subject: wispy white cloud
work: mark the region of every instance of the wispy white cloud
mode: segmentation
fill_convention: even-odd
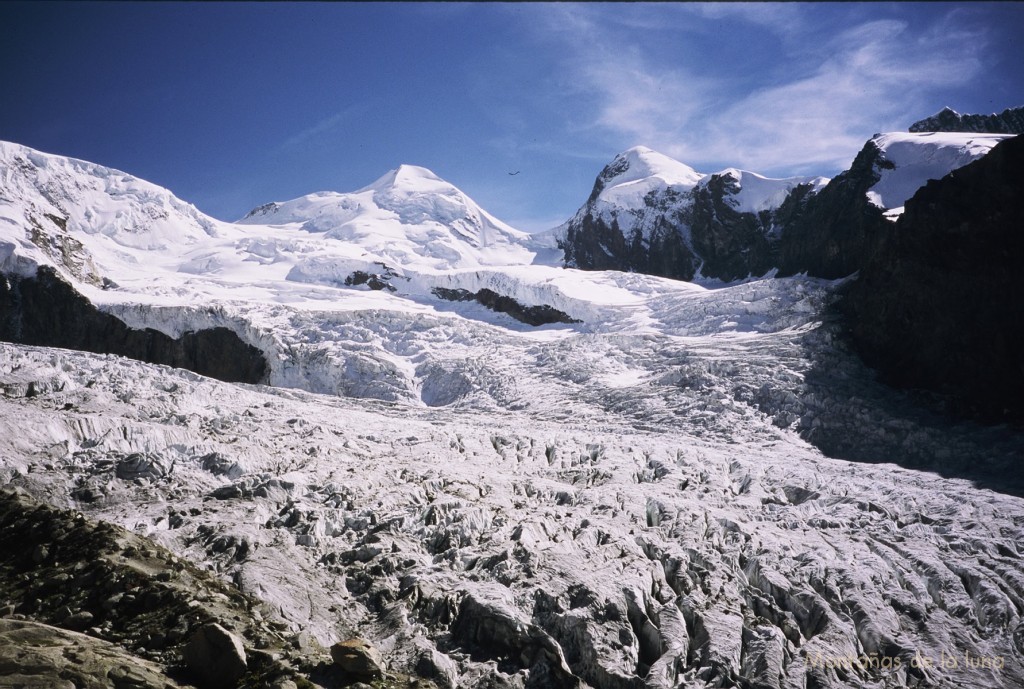
[[[982,32],[957,27],[955,12],[934,12],[926,29],[893,19],[863,20],[824,32],[820,19],[806,20],[811,7],[728,3],[723,5],[684,5],[681,10],[670,8],[666,21],[679,23],[681,14],[689,16],[684,24],[696,31],[706,20],[745,22],[777,36],[780,47],[772,84],[751,91],[735,89],[740,80],[713,74],[695,64],[660,62],[644,32],[658,20],[660,7],[646,5],[644,14],[611,13],[598,6],[567,5],[548,15],[539,28],[564,46],[566,80],[579,100],[588,104],[588,117],[578,124],[597,130],[626,145],[642,143],[694,164],[730,164],[768,172],[844,167],[872,132],[902,127],[922,115],[934,91],[966,83],[982,70],[980,51],[986,40]]]
[[[844,167],[867,136],[876,131],[894,130],[923,115],[928,94],[936,88],[965,83],[982,69],[976,51],[978,36],[930,33],[917,38],[909,36],[905,22],[888,20],[867,22],[844,31],[828,44],[830,55],[810,75],[751,93],[731,104],[722,115],[702,128],[707,134],[702,142],[684,141],[674,147],[709,158],[740,161],[746,166],[763,169],[788,165]]]
[[[281,149],[291,149],[332,132],[347,121],[352,121],[356,116],[365,112],[370,106],[366,103],[356,103],[322,119],[288,138],[281,145]]]
[[[627,134],[639,142],[659,138],[663,132],[679,130],[701,113],[714,92],[715,82],[681,66],[652,66],[639,41],[630,39],[650,29],[653,18],[632,8],[615,14],[607,21],[592,7],[568,4],[555,6],[538,26],[555,38],[565,51],[565,63],[560,86],[568,100],[580,103],[574,125],[578,128],[602,127]]]

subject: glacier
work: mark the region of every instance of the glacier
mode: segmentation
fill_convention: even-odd
[[[0,253],[4,272],[27,276],[48,265],[107,314],[169,335],[225,327],[264,354],[270,368],[264,385],[228,384],[185,371],[106,355],[0,343],[0,482],[146,536],[262,601],[262,615],[321,649],[355,634],[370,640],[393,667],[415,672],[444,687],[1019,687],[1024,678],[1024,491],[1014,482],[1024,441],[1008,428],[949,423],[881,384],[845,346],[828,308],[842,282],[803,276],[698,284],[634,273],[565,269],[552,264],[549,243],[509,228],[428,170],[405,165],[350,195],[327,192],[262,206],[238,223],[218,222],[152,184],[99,166],[1,143]],[[498,293],[526,306],[550,306],[579,321],[533,327],[476,303],[441,300],[437,288]],[[652,178],[696,186],[702,181],[646,148],[630,154],[647,166],[622,189]],[[736,171],[750,208],[772,203],[779,186]],[[377,277],[377,287],[345,281],[358,272]]]

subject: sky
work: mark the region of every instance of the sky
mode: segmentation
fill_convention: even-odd
[[[867,139],[877,132],[901,130],[947,105],[962,113],[989,113],[1024,104],[1024,3],[308,3],[46,3],[0,4],[0,139],[113,167],[158,184],[216,218],[235,221],[256,205],[324,190],[355,191],[403,163],[425,166],[458,187],[499,219],[528,232],[551,228],[568,219],[587,198],[598,173],[619,151],[646,145],[707,173],[734,166],[772,176],[833,175],[846,168]]]

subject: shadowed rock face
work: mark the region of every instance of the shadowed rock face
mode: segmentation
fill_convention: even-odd
[[[0,340],[29,345],[47,346],[118,355],[146,362],[178,367],[227,382],[259,383],[265,379],[268,367],[262,353],[256,348],[243,342],[235,333],[225,327],[187,333],[176,339],[152,329],[132,329],[112,315],[103,313],[59,277],[51,267],[39,267],[35,277],[0,276]]]
[[[676,192],[667,189],[660,199],[650,196],[645,200],[649,207],[648,213],[654,216],[654,226],[648,239],[644,239],[638,228],[626,237],[615,218],[610,221],[589,211],[570,222],[564,241],[559,245],[565,252],[565,265],[586,270],[619,270],[642,273],[683,280],[692,280],[700,262],[685,242],[678,228],[686,222],[679,213],[671,208]]]
[[[806,188],[799,197],[795,191],[779,210],[786,210],[779,257],[779,274],[783,276],[805,272],[811,276],[832,279],[844,277],[858,270],[863,262],[867,248],[874,237],[887,226],[883,211],[870,203],[865,193],[880,179],[876,167],[893,166],[882,158],[878,147],[870,140],[856,157],[849,170],[837,176],[817,194],[808,195]]]
[[[726,175],[711,175],[707,184],[694,189],[691,226],[691,236],[694,249],[704,260],[701,270],[702,274],[728,281],[746,277],[763,275],[776,265],[774,241],[769,235],[775,214],[771,211],[756,213],[736,211],[725,199],[739,190],[736,180]]]
[[[1017,137],[998,144],[986,157],[928,184],[911,199],[897,225],[875,240],[858,280],[851,285],[843,303],[855,345],[867,363],[879,370],[885,380],[896,385],[923,388],[953,395],[959,411],[994,419],[1024,419],[1024,402],[1019,395],[1024,386],[1024,303],[1021,299],[1020,274],[1024,252],[1024,138]]]

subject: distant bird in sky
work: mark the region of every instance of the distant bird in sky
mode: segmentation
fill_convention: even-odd
[[[518,169],[517,171],[507,173],[511,176],[514,176],[520,174],[520,172]]]

